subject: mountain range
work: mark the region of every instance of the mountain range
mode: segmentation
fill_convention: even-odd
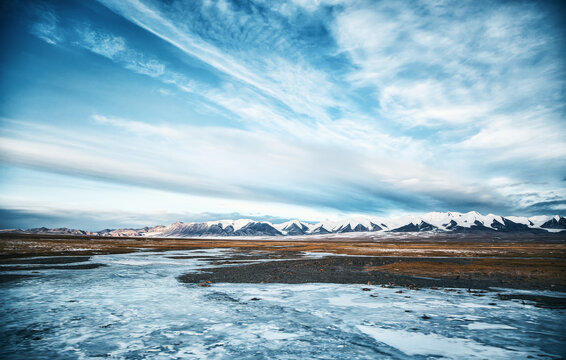
[[[258,221],[247,219],[225,220],[191,223],[176,222],[168,226],[161,225],[136,229],[107,229],[95,232],[64,228],[49,229],[44,227],[25,230],[2,230],[2,232],[44,234],[55,234],[101,236],[136,237],[220,237],[243,236],[284,236],[362,232],[423,232],[427,231],[446,232],[519,232],[541,233],[566,231],[566,218],[562,216],[539,216],[527,217],[509,216],[505,217],[491,214],[483,215],[474,211],[466,213],[450,212],[433,212],[418,216],[407,216],[389,219],[374,217],[357,217],[339,221],[320,222],[316,224],[293,220],[277,224],[265,221]]]

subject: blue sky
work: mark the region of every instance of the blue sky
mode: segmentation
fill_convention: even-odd
[[[476,211],[506,215],[563,214],[566,207],[565,29],[559,5],[549,2],[479,1],[255,1],[192,1],[102,0],[98,1],[21,1],[2,4],[2,29],[0,119],[0,227],[67,226],[95,230],[105,227],[134,226],[235,217],[277,220],[293,218],[314,221],[362,214],[387,216],[434,211]]]

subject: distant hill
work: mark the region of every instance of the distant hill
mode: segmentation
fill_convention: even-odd
[[[491,214],[483,215],[474,211],[466,213],[450,212],[433,212],[418,216],[407,216],[389,219],[374,217],[359,217],[337,221],[322,222],[314,224],[293,220],[278,224],[264,221],[257,221],[248,219],[226,220],[192,223],[176,222],[168,226],[147,227],[136,229],[107,229],[95,232],[63,228],[48,229],[44,227],[25,230],[4,230],[0,232],[10,233],[55,234],[75,235],[131,237],[220,237],[243,236],[285,236],[319,234],[366,232],[450,232],[457,233],[480,232],[502,232],[509,233],[518,232],[541,233],[566,231],[566,218],[562,216],[543,216],[525,217],[509,216],[505,217]]]

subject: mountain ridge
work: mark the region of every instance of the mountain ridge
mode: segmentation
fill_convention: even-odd
[[[224,220],[185,223],[179,221],[167,226],[161,225],[151,227],[120,229],[105,229],[100,231],[92,232],[77,229],[57,228],[50,229],[44,227],[25,230],[16,229],[0,230],[3,233],[55,234],[84,236],[153,237],[221,237],[254,236],[288,236],[345,233],[366,232],[475,232],[479,231],[488,232],[520,232],[541,233],[566,231],[566,218],[561,215],[524,217],[512,216],[501,216],[492,214],[482,215],[474,210],[467,213],[451,212],[432,212],[417,216],[411,215],[388,219],[376,217],[362,216],[335,221],[328,221],[312,224],[295,219],[277,224],[266,221],[258,221],[250,219]]]

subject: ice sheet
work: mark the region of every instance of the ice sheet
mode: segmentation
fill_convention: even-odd
[[[395,348],[408,355],[433,355],[451,358],[482,359],[513,359],[525,357],[525,353],[511,351],[496,347],[483,345],[469,339],[446,337],[435,334],[427,334],[398,330],[386,329],[378,327],[359,325],[358,329],[372,337],[376,340]]]
[[[565,311],[526,306],[519,301],[500,301],[494,292],[479,298],[466,291],[416,290],[386,288],[364,285],[316,284],[212,284],[208,287],[180,283],[177,279],[179,275],[213,265],[192,256],[223,258],[231,249],[211,249],[190,251],[156,252],[95,256],[90,261],[108,266],[85,270],[40,270],[38,276],[0,284],[0,358],[19,359],[48,358],[67,359],[107,357],[122,359],[144,358],[151,359],[187,358],[191,359],[278,358],[294,359],[339,358],[365,359],[386,358],[399,359],[431,357],[464,358],[558,358],[566,355],[563,345],[566,319]],[[564,295],[545,291],[544,295]]]

